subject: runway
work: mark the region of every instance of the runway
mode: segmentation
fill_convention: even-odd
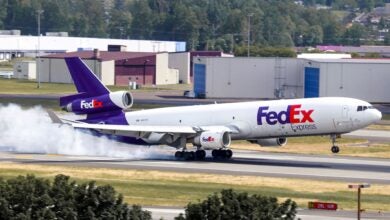
[[[167,171],[189,173],[201,173],[233,175],[243,175],[256,176],[277,177],[296,178],[318,180],[333,180],[349,182],[365,182],[374,184],[390,184],[390,160],[384,159],[376,159],[345,157],[335,155],[329,156],[268,153],[253,151],[235,151],[233,159],[226,161],[223,160],[217,161],[210,159],[203,161],[180,161],[176,160],[172,157],[173,151],[163,151],[159,157],[164,159],[124,159],[100,157],[33,154],[24,154],[2,151],[0,154],[0,161],[5,161],[21,163],[64,165],[92,167],[134,169]]]
[[[356,212],[352,211],[342,211],[344,210],[335,211],[298,209],[297,218],[304,220],[351,220],[356,219]],[[152,219],[173,219],[181,213],[185,213],[184,209],[180,208],[158,207],[142,207],[152,213]],[[390,213],[365,212],[362,212],[361,217],[363,219],[367,219],[384,220],[390,218]]]

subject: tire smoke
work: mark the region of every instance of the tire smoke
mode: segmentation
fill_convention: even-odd
[[[11,104],[5,106],[0,104],[0,147],[9,151],[28,153],[60,154],[69,155],[101,156],[128,159],[146,159],[167,157],[167,154],[156,148],[151,148],[143,146],[123,144],[103,137],[96,137],[84,132],[78,130],[74,130],[71,126],[65,125],[53,124],[46,111],[41,107],[35,107],[27,109],[22,109],[19,105]]]

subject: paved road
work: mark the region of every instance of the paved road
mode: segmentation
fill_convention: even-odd
[[[333,156],[316,156],[274,153],[235,151],[234,158],[228,161],[215,161],[210,158],[204,161],[177,161],[171,156],[174,152],[170,151],[161,152],[158,157],[166,159],[159,159],[157,158],[145,160],[140,159],[132,160],[113,158],[99,157],[77,156],[34,154],[23,154],[4,151],[0,153],[0,161],[9,161],[25,163],[51,164],[94,167],[100,167],[151,170],[155,170],[181,172],[225,174],[232,175],[242,175],[298,178],[324,180],[335,180],[349,182],[362,182],[386,184],[390,184],[390,161],[385,159],[375,159]]]

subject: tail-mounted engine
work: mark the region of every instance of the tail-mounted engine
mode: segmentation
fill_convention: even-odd
[[[275,147],[283,146],[287,144],[287,138],[271,138],[267,139],[263,139],[247,140],[251,143],[261,145],[263,147]]]
[[[201,146],[206,149],[215,149],[226,148],[230,146],[231,142],[231,137],[229,132],[223,131],[207,131],[203,132],[194,138],[193,143],[196,145]]]
[[[128,109],[132,106],[133,102],[133,98],[130,92],[124,91],[120,91],[116,92],[111,92],[111,93],[95,97],[92,97],[77,99],[69,103],[63,107],[66,111],[70,112],[74,112],[76,114],[91,114],[111,111],[120,110],[124,110]]]

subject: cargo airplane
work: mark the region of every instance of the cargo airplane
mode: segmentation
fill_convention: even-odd
[[[244,102],[235,103],[200,105],[177,107],[171,107],[134,111],[126,111],[132,106],[133,100],[131,93],[124,91],[110,92],[79,57],[64,58],[78,93],[60,98],[60,104],[66,111],[81,115],[86,115],[85,119],[67,122],[75,128],[91,130],[98,135],[103,135],[115,140],[132,144],[151,145],[168,145],[176,148],[175,157],[189,160],[196,159],[201,160],[206,157],[206,150],[212,150],[212,157],[230,159],[234,153],[229,149],[232,140],[244,140],[263,146],[282,146],[286,144],[288,137],[319,135],[330,135],[332,142],[331,152],[335,153],[339,152],[339,147],[335,145],[336,139],[342,134],[363,128],[382,119],[382,114],[369,103],[361,100],[350,98],[332,97]],[[193,144],[195,151],[187,149],[187,144]]]

